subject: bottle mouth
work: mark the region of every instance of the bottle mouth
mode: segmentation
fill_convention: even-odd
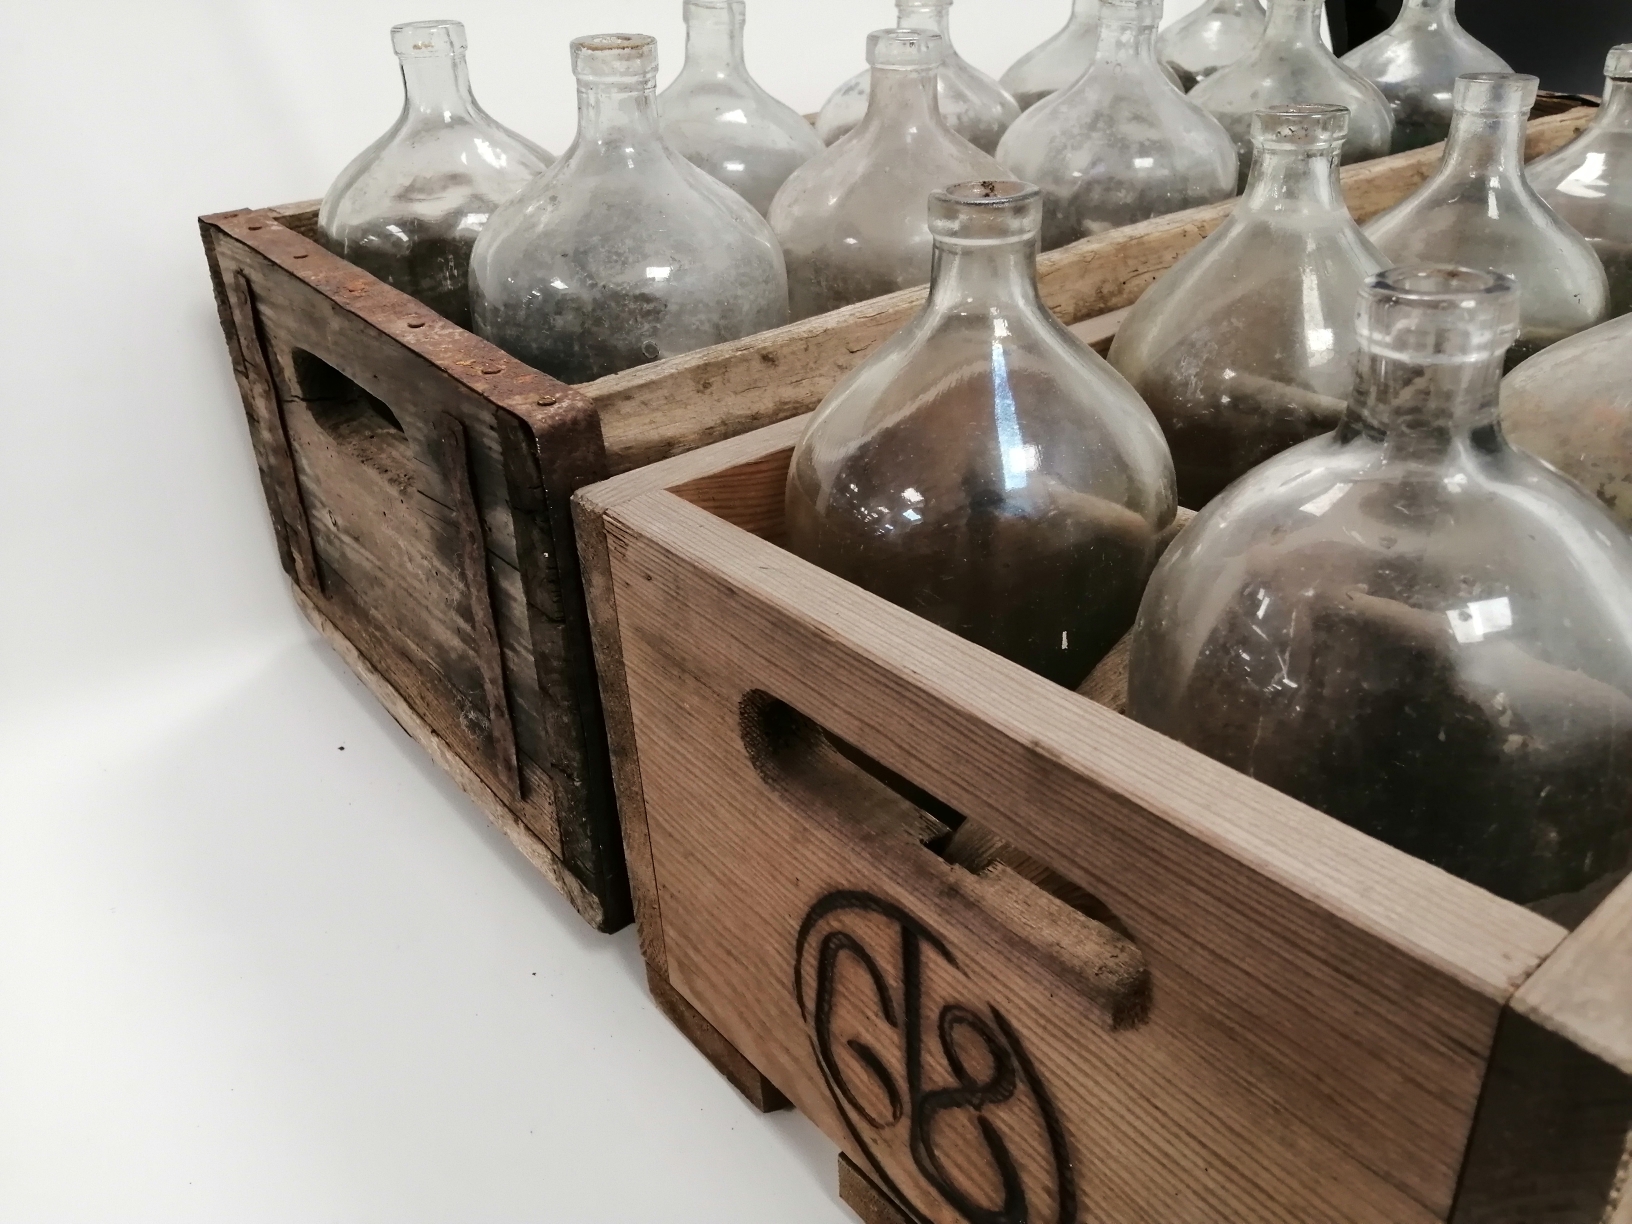
[[[1300,149],[1317,150],[1341,146],[1347,134],[1350,121],[1349,108],[1340,105],[1321,103],[1276,105],[1258,110],[1252,116],[1251,139],[1256,147],[1266,150]]]
[[[711,16],[726,16],[745,12],[745,0],[684,0],[684,12],[705,14]]]
[[[1017,180],[976,180],[953,184],[930,193],[928,209],[929,230],[936,241],[945,245],[977,245],[1009,242],[1036,237],[1040,232],[1042,220],[1041,190],[1031,183]]]
[[[462,54],[468,49],[464,23],[454,20],[424,20],[395,25],[391,29],[392,47],[399,58],[431,58]]]
[[[1632,80],[1632,43],[1623,43],[1613,47],[1607,55],[1604,72],[1607,78],[1619,81]]]
[[[944,61],[944,41],[938,33],[914,29],[894,28],[875,31],[867,37],[867,59],[870,67],[903,70],[924,70],[938,68]]]
[[[952,6],[953,0],[896,0],[897,15],[909,12],[938,12],[946,10]]]
[[[1102,25],[1107,24],[1120,27],[1153,28],[1159,26],[1162,14],[1162,0],[1100,0],[1100,21]]]
[[[1453,108],[1459,112],[1490,115],[1504,115],[1528,113],[1534,104],[1540,80],[1534,75],[1514,73],[1487,73],[1465,73],[1456,79],[1453,92]]]
[[[608,33],[581,37],[571,40],[571,59],[573,75],[579,80],[588,83],[626,83],[634,85],[644,85],[655,80],[658,64],[656,39],[650,35],[634,33]]]
[[[1516,279],[1506,274],[1451,265],[1417,264],[1391,268],[1369,277],[1362,292],[1358,313],[1359,337],[1365,350],[1373,355],[1422,364],[1455,364],[1488,360],[1506,350],[1519,331],[1519,293]]]

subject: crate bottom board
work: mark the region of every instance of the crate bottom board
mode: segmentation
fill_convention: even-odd
[[[540,873],[544,875],[586,921],[599,928],[605,919],[602,903],[510,809],[413,708],[404,696],[364,657],[339,626],[334,623],[298,585],[292,584],[294,599],[301,612],[404,731],[413,739]]]

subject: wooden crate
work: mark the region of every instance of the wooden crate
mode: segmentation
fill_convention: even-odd
[[[585,484],[809,411],[835,382],[918,309],[923,289],[895,294],[784,328],[570,388],[536,372],[315,244],[316,204],[310,203],[208,216],[200,220],[222,322],[245,407],[280,553],[301,608],[404,726],[594,925],[609,931],[629,921],[629,903],[567,499]],[[1162,219],[1047,254],[1040,263],[1050,307],[1104,345],[1118,311],[1229,212],[1227,204]],[[1416,187],[1438,156],[1431,149],[1360,166],[1345,174],[1357,213],[1372,214]],[[1578,108],[1534,123],[1531,152],[1554,148],[1579,130],[1593,112]]]
[[[779,546],[786,466],[804,421],[796,419],[579,491],[576,508],[643,950],[654,989],[728,1075],[763,1105],[790,1099],[844,1150],[846,1195],[869,1220],[1338,1224],[1603,1224],[1619,1198],[1632,1105],[1632,881],[1625,882],[1574,932],[1405,855],[1115,713],[1043,679],[804,562]],[[948,841],[948,812],[971,820]],[[967,832],[1002,839],[970,851]]]

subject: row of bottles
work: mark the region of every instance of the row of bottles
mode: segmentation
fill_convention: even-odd
[[[1273,0],[1253,48],[1241,59],[1209,73],[1199,52],[1186,71],[1205,80],[1187,97],[1156,52],[1161,0],[1082,0],[1065,31],[1015,67],[1040,100],[1023,114],[1002,87],[958,57],[947,35],[948,0],[898,0],[898,28],[869,37],[869,71],[834,94],[816,130],[754,82],[742,59],[743,0],[686,0],[686,66],[661,96],[654,93],[656,45],[644,35],[613,35],[575,41],[572,66],[579,77],[580,133],[561,162],[487,116],[471,95],[458,22],[413,23],[393,30],[407,97],[397,123],[344,171],[325,198],[318,226],[330,248],[558,378],[586,380],[927,281],[932,243],[920,203],[929,190],[956,180],[1020,176],[1041,186],[1046,247],[1231,195],[1250,164],[1241,109],[1265,92],[1351,103],[1345,160],[1384,151],[1388,109],[1375,89],[1340,65],[1318,38],[1318,0]],[[1215,0],[1169,31],[1172,55],[1226,46],[1257,10],[1258,0]],[[1067,86],[1049,94],[1036,74],[1093,44],[1092,55]],[[1438,28],[1455,26],[1446,0],[1434,0]],[[1245,92],[1230,83],[1242,71],[1258,83]]]
[[[1325,251],[1321,310],[1347,337],[1311,413],[1310,437],[1250,468],[1220,492],[1166,550],[1185,479],[1140,388],[1062,328],[1040,301],[1034,269],[1046,210],[1034,184],[985,180],[936,190],[928,202],[935,272],[922,313],[835,387],[812,418],[792,457],[786,485],[787,542],[806,559],[1063,685],[1077,685],[1130,627],[1129,716],[1408,852],[1565,923],[1577,922],[1632,861],[1632,537],[1587,491],[1506,440],[1498,398],[1507,351],[1522,334],[1520,284],[1504,273],[1425,263],[1389,268],[1351,222],[1339,223],[1334,174],[1345,130],[1341,108],[1304,105],[1261,113],[1254,127],[1261,155],[1233,233],[1220,229],[1202,263],[1225,258],[1254,294],[1257,246],[1273,279],[1289,264],[1299,224]],[[1558,365],[1528,372],[1568,348],[1596,395],[1620,397],[1620,495],[1632,484],[1632,314],[1553,348],[1510,376],[1542,402],[1572,380]],[[1192,291],[1187,300],[1262,330],[1307,331],[1242,298],[1215,303]],[[1234,396],[1228,365],[1199,357],[1196,373],[1221,372],[1214,399]],[[1287,394],[1259,377],[1246,390],[1280,411]]]

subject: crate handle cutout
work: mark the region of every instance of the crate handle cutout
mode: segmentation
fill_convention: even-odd
[[[784,702],[756,689],[746,694],[738,706],[744,749],[764,783],[799,809],[823,808],[876,837],[912,841],[926,858],[938,859],[965,881],[961,890],[1021,941],[1064,982],[1073,985],[1100,1026],[1112,1032],[1140,1026],[1150,1015],[1152,992],[1149,964],[1120,921],[1097,899],[1023,857],[984,829],[895,775]]]

